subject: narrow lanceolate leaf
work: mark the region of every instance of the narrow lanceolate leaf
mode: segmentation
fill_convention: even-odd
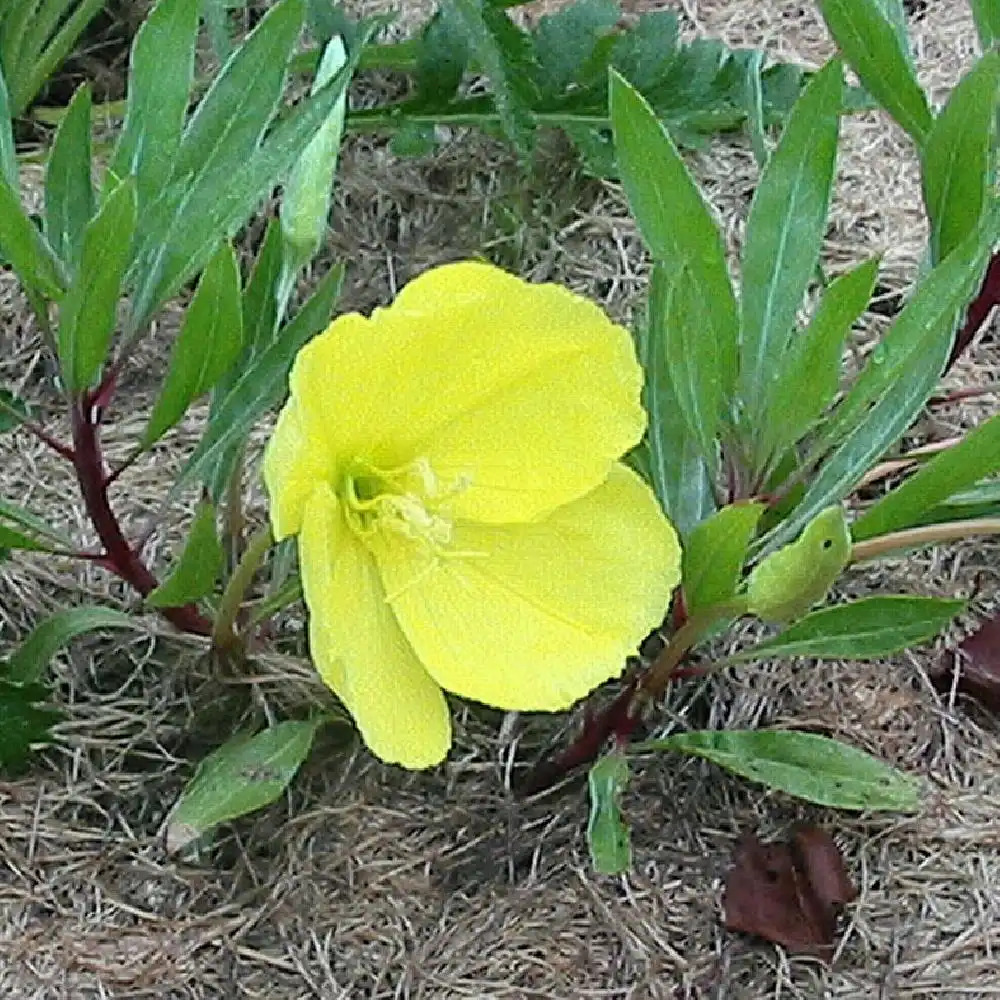
[[[0,522],[0,551],[5,552],[9,550],[16,549],[27,551],[50,551],[54,547],[44,540]]]
[[[78,392],[88,387],[98,374],[106,358],[116,322],[118,304],[136,223],[136,199],[134,181],[129,177],[109,195],[98,214],[85,228],[78,272],[60,307],[58,342],[62,376],[70,392]]]
[[[957,445],[935,456],[900,486],[886,494],[856,522],[854,536],[856,541],[908,528],[917,523],[925,513],[982,479],[1000,472],[1000,414],[993,417],[964,437]]]
[[[84,231],[94,212],[94,198],[91,174],[91,98],[89,86],[84,85],[76,91],[57,132],[49,159],[45,177],[45,202],[44,231],[50,245],[66,266],[68,273],[74,275],[82,246]]]
[[[835,163],[843,82],[842,66],[836,59],[821,70],[812,80],[794,108],[777,149],[770,158],[757,187],[750,210],[742,256],[740,347],[740,396],[752,425],[760,434],[769,386],[781,371],[808,284],[814,274],[825,229]]]
[[[738,325],[736,303],[729,277],[722,237],[699,190],[671,138],[645,100],[626,80],[613,71],[610,75],[609,102],[619,170],[632,212],[653,258],[669,271],[687,264],[699,299],[707,308],[702,318],[703,336],[714,345],[719,359],[718,378],[723,398],[731,398],[735,380]]]
[[[0,258],[13,269],[26,289],[40,296],[50,299],[58,298],[65,286],[65,277],[58,258],[42,234],[23,209],[16,188],[0,176]]]
[[[196,601],[211,593],[223,567],[224,555],[216,530],[216,512],[212,503],[201,503],[198,508],[182,553],[177,563],[167,580],[148,595],[146,601],[151,607],[176,607]]]
[[[142,440],[143,447],[148,447],[179,421],[193,400],[210,390],[234,364],[243,346],[240,279],[238,265],[232,247],[224,242],[205,268],[173,349],[167,376]]]
[[[31,419],[32,413],[32,408],[27,402],[6,389],[0,389],[0,434],[21,425],[25,421]]]
[[[747,58],[743,74],[743,102],[753,151],[759,169],[763,169],[769,158],[769,153],[765,131],[764,109],[762,79],[764,56],[763,50],[751,50]]]
[[[280,219],[272,218],[269,223],[249,280],[242,294],[241,306],[244,348],[238,362],[232,366],[216,384],[212,391],[209,422],[213,423],[223,402],[239,378],[255,357],[271,344],[278,326],[278,291],[284,265],[284,242],[282,238]],[[201,476],[210,496],[215,502],[220,502],[239,460],[249,429],[231,440],[228,444],[204,470]]]
[[[537,100],[536,76],[530,40],[511,20],[500,5],[480,0],[447,0],[443,7],[463,30],[468,44],[483,72],[489,77],[504,133],[522,155],[530,151],[533,127],[532,109]]]
[[[91,606],[83,606],[58,612],[38,625],[18,647],[8,661],[4,673],[11,680],[21,683],[31,683],[39,680],[55,654],[72,640],[83,634],[106,629],[136,629],[136,620],[129,615],[111,608]]]
[[[697,525],[690,534],[683,549],[683,581],[685,605],[689,614],[729,600],[735,594],[748,553],[748,549],[765,506],[757,501],[725,506]]]
[[[681,414],[707,465],[714,465],[717,453],[716,440],[725,400],[721,376],[725,361],[720,356],[719,347],[704,330],[702,319],[710,305],[702,298],[700,286],[694,281],[689,265],[685,261],[677,269],[661,263],[655,264],[651,278],[650,301],[664,302],[665,307],[650,317],[649,335],[660,339],[659,354],[665,364]]]
[[[947,102],[935,121],[922,154],[922,174],[924,201],[930,221],[932,258],[936,262],[944,258],[971,232],[983,213],[992,189],[993,180],[991,167],[996,139],[996,122],[1000,100],[1000,52],[993,52],[983,57],[952,91]]]
[[[820,510],[843,499],[864,474],[906,430],[934,390],[947,359],[956,328],[969,301],[978,288],[991,249],[1000,232],[1000,207],[990,212],[958,248],[927,275],[868,360],[865,368],[824,428],[815,447],[814,456],[830,450],[793,514],[766,539],[770,548],[778,545],[797,534]]]
[[[832,808],[858,810],[916,811],[920,803],[920,783],[864,752],[820,735],[789,730],[730,730],[726,731],[694,731],[676,734],[666,739],[637,745],[635,750],[669,750],[701,757],[736,774],[798,798]]]
[[[136,178],[138,203],[143,208],[152,202],[172,173],[187,108],[194,69],[194,54],[198,24],[199,0],[159,0],[136,34],[131,50],[126,116],[111,163],[111,171],[120,178],[133,173]]]
[[[645,375],[643,402],[649,416],[647,435],[652,486],[663,508],[684,540],[698,523],[715,508],[712,486],[715,465],[710,470],[705,461],[702,448],[683,415],[670,377],[668,360],[665,354],[666,341],[660,327],[669,310],[669,303],[666,299],[667,285],[662,280],[651,283],[646,319],[641,328],[639,340],[639,356]]]
[[[301,28],[303,15],[303,0],[281,0],[266,15],[216,77],[184,130],[171,175],[172,179],[188,178],[191,186],[197,187],[217,181],[256,150],[278,106],[287,80],[287,64]]]
[[[898,18],[885,16],[883,6],[887,0],[818,0],[820,11],[844,58],[859,77],[863,86],[914,140],[918,147],[922,147],[931,129],[933,120],[926,97],[917,80],[906,38],[898,31]]]
[[[303,345],[327,324],[342,283],[343,267],[336,267],[327,273],[310,299],[288,325],[284,327],[268,348],[255,358],[219,405],[202,439],[175,483],[175,487],[213,468],[215,463],[233,441],[241,439],[256,420],[271,406],[279,402],[285,390],[288,374],[295,356]]]
[[[627,873],[631,865],[630,833],[621,811],[621,798],[627,787],[629,776],[628,759],[619,752],[615,751],[597,761],[592,767],[588,776],[590,800],[590,812],[587,830],[587,839],[594,870],[601,874],[616,875]]]
[[[176,853],[217,826],[264,807],[275,801],[289,785],[308,754],[317,731],[326,720],[321,717],[311,721],[286,721],[273,726],[251,737],[241,733],[205,758],[169,815],[165,825],[166,847],[169,853]]]
[[[824,294],[808,327],[794,339],[775,380],[767,391],[767,416],[763,424],[761,454],[770,459],[777,459],[790,447],[805,436],[814,423],[833,401],[840,387],[841,365],[845,341],[853,325],[870,301],[878,273],[879,261],[873,258],[834,280]]]
[[[151,210],[158,219],[147,228],[142,247],[137,252],[136,270],[141,280],[135,296],[129,329],[139,329],[145,318],[203,267],[221,239],[230,238],[293,165],[301,151],[327,119],[352,76],[360,45],[348,65],[321,91],[304,99],[268,133],[260,146],[248,160],[232,165],[232,171],[192,190],[181,179]],[[163,233],[162,239],[153,239],[149,233]]]
[[[820,609],[804,617],[777,636],[732,656],[731,660],[754,660],[800,656],[818,659],[870,659],[886,656],[926,641],[939,634],[965,607],[965,601],[891,595],[874,597]]]
[[[0,767],[10,773],[18,773],[24,768],[33,747],[50,743],[53,737],[51,727],[63,717],[61,712],[46,703],[49,695],[49,689],[43,684],[32,683],[26,684],[16,683],[3,676],[3,667],[0,663]]]
[[[11,189],[16,191],[19,185],[18,174],[18,169],[12,129],[10,100],[3,70],[2,59],[0,59],[0,180],[4,181]]]
[[[283,248],[280,220],[273,217],[269,222],[250,277],[242,294],[241,307],[245,346],[248,357],[258,353],[269,345],[274,337],[277,321],[277,288],[282,269]]]
[[[73,547],[72,541],[64,534],[30,511],[16,504],[0,499],[0,526],[19,532],[39,543],[36,548],[58,548],[67,550]]]
[[[969,0],[972,9],[981,46],[984,52],[995,46],[1000,40],[1000,5],[994,0]]]
[[[307,265],[318,252],[327,229],[331,196],[346,112],[346,93],[344,93],[321,128],[305,148],[285,182],[280,213],[281,226],[286,245],[286,272],[290,287],[299,268]],[[342,39],[339,35],[330,40],[322,56],[313,86],[314,93],[332,79],[345,64],[347,56]]]

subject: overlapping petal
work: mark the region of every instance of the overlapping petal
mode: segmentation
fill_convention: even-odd
[[[605,484],[535,523],[514,525],[461,524],[457,528],[453,549],[476,554],[441,559],[431,571],[419,546],[395,544],[379,538],[373,548],[396,618],[428,672],[448,691],[497,707],[522,710],[563,710],[601,683],[620,674],[626,657],[658,622],[679,579],[680,551],[676,533],[664,518],[650,489],[630,470],[616,462]]]
[[[318,483],[330,482],[334,475],[334,457],[321,438],[309,435],[303,425],[299,397],[292,396],[280,413],[274,430],[265,450],[263,466],[263,477],[270,500],[270,516],[274,538],[278,540],[300,532],[306,502]]]
[[[322,483],[315,488],[304,505],[299,550],[303,590],[310,617],[310,651],[320,675],[350,710],[368,747],[384,761],[414,768],[430,767],[444,759],[451,742],[450,716],[443,693],[421,664],[398,625],[387,601],[373,557],[349,530],[332,489]]]
[[[341,317],[300,352],[291,374],[291,392],[299,400],[305,437],[322,442],[329,457],[362,459],[381,469],[392,469],[418,458],[428,459],[444,488],[459,481],[466,487],[451,500],[455,517],[497,523],[529,520],[580,497],[606,479],[610,464],[640,439],[647,420],[638,400],[641,375],[628,332],[610,321],[597,306],[557,285],[531,285],[490,265],[464,261],[434,269],[409,282],[392,305],[365,319],[357,314]]]

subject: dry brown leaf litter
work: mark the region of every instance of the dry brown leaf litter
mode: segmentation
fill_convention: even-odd
[[[288,655],[262,656],[253,678],[219,676],[203,661],[198,644],[175,639],[151,619],[142,633],[77,644],[54,664],[60,698],[71,710],[64,745],[47,751],[26,779],[0,783],[0,998],[45,998],[538,998],[987,997],[1000,994],[1000,723],[936,695],[926,673],[936,651],[917,651],[875,665],[768,664],[677,693],[672,709],[698,725],[814,724],[930,779],[930,795],[920,816],[861,819],[798,806],[689,759],[648,760],[624,802],[634,829],[635,871],[625,880],[600,879],[589,871],[582,835],[586,807],[580,786],[541,802],[514,802],[505,790],[511,759],[529,760],[565,726],[562,719],[525,719],[511,729],[498,714],[459,706],[456,747],[448,766],[430,775],[403,774],[344,747],[332,729],[284,801],[228,830],[215,853],[197,863],[168,860],[157,837],[162,818],[198,760],[231,728],[281,710],[319,689],[306,666]],[[433,263],[482,252],[534,278],[560,280],[597,298],[622,319],[643,290],[647,264],[616,186],[585,180],[559,158],[527,197],[519,192],[509,152],[470,135],[458,135],[434,157],[413,163],[393,160],[382,141],[356,138],[344,162],[328,256],[351,261],[345,305],[367,309]],[[860,893],[832,971],[723,933],[719,920],[720,881],[739,829],[753,825],[764,837],[783,834],[796,819],[834,829]],[[879,114],[846,122],[825,261],[834,272],[874,253],[885,255],[881,283],[886,296],[906,288],[920,265],[924,234],[915,161],[904,137]],[[809,4],[684,1],[687,28],[817,66],[833,49]],[[0,643],[11,644],[44,614],[70,603],[135,601],[95,567],[20,558],[0,565]],[[997,604],[995,546],[972,544],[883,563],[843,580],[844,595],[879,590],[964,595],[981,578],[980,608]],[[55,522],[88,537],[65,467],[41,446],[19,434],[3,438],[1,495],[33,504]],[[939,101],[975,54],[966,4],[941,0],[912,22],[922,79]],[[690,159],[737,249],[756,172],[747,142],[728,136]],[[22,302],[6,277],[0,284],[0,375],[52,410],[58,405]],[[196,412],[155,456],[124,479],[117,503],[131,524],[157,516],[160,497],[198,435]],[[156,387],[145,372],[164,365],[164,345],[178,318],[170,313],[123,389],[148,412]],[[996,350],[989,332],[953,374],[954,384],[984,384],[997,378]],[[954,433],[993,409],[991,398],[934,411],[934,434]],[[153,534],[149,556],[161,567],[184,534],[176,510]],[[143,413],[113,414],[108,449],[123,455]],[[419,21],[426,5],[406,4],[404,20]],[[501,224],[514,209],[522,224]]]

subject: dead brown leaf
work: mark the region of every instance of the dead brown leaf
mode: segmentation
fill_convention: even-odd
[[[954,652],[945,654],[938,668],[929,675],[937,691],[948,694],[954,684],[957,691],[974,699],[990,711],[1000,713],[1000,614],[983,623],[979,629],[965,638]]]
[[[847,874],[839,849],[827,831],[814,827],[804,827],[797,830],[790,841],[763,844],[752,831],[743,835],[734,849],[732,869],[728,873],[723,901],[724,921],[726,929],[752,934],[783,946],[793,953],[813,955],[828,963],[832,958],[838,917],[844,906],[858,895]]]

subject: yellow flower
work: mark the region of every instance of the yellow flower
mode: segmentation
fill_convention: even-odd
[[[621,671],[625,658],[661,619],[680,574],[678,538],[645,483],[617,459],[641,438],[647,420],[639,402],[641,375],[627,331],[611,323],[596,305],[557,286],[529,284],[488,264],[465,262],[433,268],[407,285],[392,305],[371,315],[345,314],[301,350],[290,374],[290,395],[266,450],[264,471],[275,538],[297,537],[312,656],[320,674],[352,714],[366,743],[381,759],[418,769],[442,761],[451,743],[450,719],[443,689],[497,708],[560,711]]]

